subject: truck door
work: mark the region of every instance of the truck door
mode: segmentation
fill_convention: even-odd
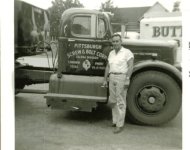
[[[76,14],[71,17],[68,30],[69,30],[69,34],[68,38],[60,38],[60,43],[62,43],[62,46],[63,50],[61,50],[62,56],[65,55],[64,60],[65,61],[60,63],[65,65],[60,67],[64,68],[62,72],[65,72],[71,74],[89,75],[98,76],[102,76],[104,73],[105,68],[107,59],[110,49],[110,40],[111,34],[109,29],[108,22],[103,16],[94,14]],[[66,24],[65,29],[67,26]]]

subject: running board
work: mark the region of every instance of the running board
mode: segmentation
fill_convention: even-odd
[[[72,100],[70,99],[74,100],[78,100],[89,101],[89,100],[99,102],[105,102],[107,101],[107,97],[93,96],[80,95],[68,94],[63,94],[51,93],[47,93],[44,97],[48,99],[48,98],[63,99]]]
[[[16,93],[28,93],[41,94],[47,94],[48,92],[48,90],[41,90],[27,89],[15,89]]]

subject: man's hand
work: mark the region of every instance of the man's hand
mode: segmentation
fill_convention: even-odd
[[[128,88],[130,83],[130,79],[128,77],[125,81],[124,87],[125,86],[127,88]]]
[[[109,72],[109,67],[110,69],[109,64],[109,62],[106,66],[104,77],[104,80],[102,86],[103,87],[107,88],[108,86],[107,79]]]
[[[106,80],[104,80],[102,86],[102,87],[106,87],[107,89],[108,85],[108,84]]]

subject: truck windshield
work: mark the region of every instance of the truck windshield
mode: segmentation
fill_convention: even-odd
[[[95,19],[91,16],[77,16],[75,17],[74,17],[72,25],[71,30],[72,35],[79,37],[95,37],[95,32],[92,30],[95,29],[91,27],[94,25]]]
[[[96,38],[94,37],[102,38],[104,37],[106,30],[105,21],[101,18],[98,19],[98,21],[96,21],[96,16],[94,15],[87,15],[89,16],[85,15],[87,16],[75,16],[73,19],[71,29],[71,34],[76,37],[81,37]]]

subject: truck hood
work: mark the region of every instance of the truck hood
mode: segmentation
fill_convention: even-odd
[[[154,40],[136,39],[123,39],[122,44],[123,47],[130,49],[133,53],[135,58],[135,62],[149,60],[158,60],[169,63],[169,64],[174,65],[176,64],[176,58],[177,42],[173,40],[174,41],[168,41]]]
[[[177,47],[177,41],[173,40],[166,41],[158,40],[151,40],[147,39],[149,40],[143,39],[122,39],[122,45],[126,45],[141,46],[154,46],[158,47],[156,46],[163,47],[173,48]]]

